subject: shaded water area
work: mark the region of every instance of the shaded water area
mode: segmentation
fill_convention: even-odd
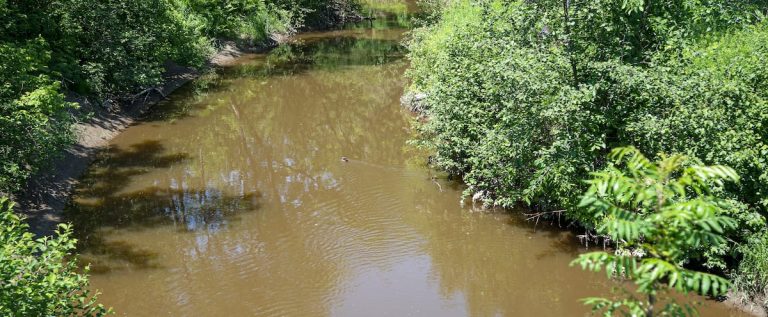
[[[411,115],[398,105],[405,83],[402,75],[407,65],[401,43],[406,28],[392,19],[330,32],[301,34],[294,44],[283,45],[269,53],[244,56],[236,64],[200,79],[174,94],[145,119],[115,139],[82,180],[68,213],[83,244],[83,260],[92,264],[92,287],[102,292],[101,301],[125,316],[582,316],[589,313],[579,298],[607,294],[612,285],[600,274],[586,273],[567,265],[584,248],[572,234],[556,225],[527,223],[519,213],[483,210],[460,204],[462,187],[427,169],[424,155],[408,147]],[[738,316],[710,301],[701,309],[704,316]]]

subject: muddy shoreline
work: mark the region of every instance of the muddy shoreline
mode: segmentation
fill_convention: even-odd
[[[82,97],[70,93],[67,97],[68,101],[79,103],[79,112],[92,114],[89,118],[74,125],[77,140],[46,168],[40,171],[30,178],[25,189],[15,198],[17,212],[25,216],[32,232],[39,236],[53,235],[58,224],[62,222],[62,213],[78,180],[86,171],[95,158],[97,153],[108,145],[110,141],[138,120],[154,105],[163,100],[170,94],[189,82],[197,78],[208,69],[226,66],[243,54],[265,52],[286,41],[288,37],[283,35],[273,35],[269,40],[253,45],[242,45],[233,41],[221,41],[219,50],[213,55],[202,69],[181,66],[171,62],[166,62],[163,85],[150,88],[137,95],[132,96],[133,102],[95,104]]]
[[[760,317],[764,317],[768,316],[768,312],[765,306],[761,303],[765,302],[765,298],[759,297],[751,299],[749,295],[739,291],[732,291],[734,290],[728,292],[726,300],[722,302],[728,306],[734,309],[739,310],[754,316]]]

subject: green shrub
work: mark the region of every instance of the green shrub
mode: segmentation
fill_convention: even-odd
[[[768,213],[768,73],[768,22],[764,22],[765,1],[675,1],[659,2],[604,0],[596,1],[544,1],[468,0],[453,2],[438,12],[439,20],[414,31],[410,47],[412,90],[427,95],[423,113],[430,119],[417,126],[420,135],[415,142],[434,151],[433,164],[461,177],[468,184],[467,194],[488,204],[510,207],[522,202],[541,211],[566,211],[566,215],[576,219],[580,193],[587,189],[582,180],[607,166],[605,158],[609,149],[631,145],[649,157],[658,153],[679,153],[699,158],[705,165],[729,165],[741,176],[741,182],[721,187],[718,195],[727,199],[729,214],[739,225],[725,233],[730,240],[744,243],[753,233],[765,230],[764,214]],[[715,244],[704,251],[697,264],[728,271],[727,260],[740,257],[737,249]],[[587,230],[595,230],[594,220],[578,219]],[[571,4],[566,13],[563,4]]]
[[[768,308],[768,232],[762,232],[752,237],[747,244],[743,245],[741,249],[743,257],[735,273],[733,274],[734,288],[744,293],[746,296],[745,300],[756,301]]]
[[[55,238],[43,238],[35,239],[33,234],[27,231],[29,227],[12,211],[12,204],[5,198],[0,198],[0,315],[7,316],[101,316],[111,313],[108,309],[97,303],[96,298],[88,289],[87,266],[84,273],[79,273],[76,259],[72,255],[76,241],[71,235],[71,228],[67,225],[60,225]]]
[[[38,38],[21,44],[9,44],[0,42],[0,78],[4,79],[0,87],[0,140],[0,192],[10,193],[19,190],[24,184],[26,178],[48,162],[52,157],[73,140],[71,125],[75,119],[67,112],[76,106],[65,101],[60,89],[59,84],[46,75],[50,57],[47,45],[43,39]]]
[[[419,143],[435,150],[435,164],[463,178],[473,192],[490,204],[510,206],[520,201],[544,210],[574,209],[589,172],[604,168],[607,149],[632,144],[645,153],[682,153],[701,158],[706,164],[732,165],[744,179],[740,184],[727,187],[728,194],[754,211],[766,211],[766,164],[768,129],[766,95],[766,23],[750,24],[761,16],[748,9],[761,5],[744,2],[713,1],[696,4],[685,1],[653,2],[653,8],[621,7],[634,1],[572,1],[567,24],[561,1],[488,1],[459,1],[444,9],[438,23],[416,30],[410,48],[412,89],[427,94],[426,113],[431,120],[421,126]],[[742,217],[754,228],[763,221],[756,215]]]
[[[497,204],[509,206],[521,200],[546,208],[560,205],[563,199],[571,199],[579,187],[578,181],[597,165],[591,159],[601,147],[600,133],[597,129],[601,119],[594,116],[587,107],[595,90],[571,87],[570,64],[561,47],[553,45],[544,48],[532,47],[525,38],[514,36],[525,32],[520,28],[535,24],[533,8],[514,3],[498,11],[465,3],[453,9],[446,9],[442,22],[435,27],[417,32],[412,46],[410,75],[416,88],[428,94],[428,123],[420,127],[427,145],[436,148],[436,164],[455,174],[463,175],[471,190],[486,193]],[[485,21],[509,21],[504,23],[489,23]]]
[[[733,169],[723,166],[702,166],[694,159],[678,154],[667,156],[663,154],[658,162],[651,162],[635,148],[619,148],[611,151],[612,166],[600,172],[596,172],[588,183],[590,187],[582,197],[577,217],[586,222],[593,222],[599,234],[605,235],[617,246],[613,254],[603,251],[581,254],[572,264],[596,272],[605,269],[609,277],[621,278],[633,281],[637,287],[635,291],[644,297],[628,296],[615,300],[604,298],[589,298],[584,301],[596,311],[603,310],[606,316],[622,315],[651,317],[657,313],[664,316],[694,316],[694,307],[687,304],[681,305],[666,294],[667,289],[686,294],[692,292],[705,296],[717,296],[725,293],[731,285],[727,280],[719,276],[684,268],[684,264],[701,257],[703,250],[726,245],[727,241],[724,235],[727,229],[736,227],[737,222],[729,216],[727,200],[716,196],[717,188],[727,181],[736,182],[740,179]]]
[[[608,81],[622,85],[615,88],[612,97],[616,99],[614,106],[621,102],[632,106],[617,115],[624,116],[621,139],[650,153],[667,152],[681,152],[700,158],[709,163],[725,164],[736,169],[743,178],[739,186],[731,188],[732,196],[763,212],[768,210],[768,24],[764,22],[741,30],[726,33],[711,40],[707,40],[684,48],[682,57],[671,59],[644,74],[634,71],[615,76],[618,72],[606,71],[613,78]]]
[[[180,43],[171,37],[183,33],[170,14],[174,8],[166,0],[114,0],[102,1],[60,0],[53,8],[53,14],[60,16],[59,25],[63,31],[61,38],[53,39],[50,42],[62,48],[59,53],[71,63],[82,66],[73,68],[75,72],[62,72],[64,76],[75,82],[85,81],[88,92],[103,97],[114,97],[131,92],[138,87],[147,87],[160,84],[164,60],[177,59],[179,50],[189,50],[187,43]],[[189,61],[178,61],[184,63]]]
[[[80,92],[111,99],[160,83],[164,62],[171,60],[181,64],[200,66],[212,52],[215,40],[222,38],[262,41],[272,32],[290,32],[301,24],[307,14],[328,7],[336,7],[339,1],[310,1],[228,0],[224,1],[204,0],[112,0],[99,1],[69,0],[36,1],[7,0],[0,3],[0,41],[21,42],[40,36],[50,44],[52,55],[50,70],[69,87]]]
[[[290,8],[283,8],[263,0],[228,0],[224,1],[212,0],[176,0],[178,10],[202,22],[201,33],[210,38],[230,38],[234,39],[244,37],[255,40],[264,40],[272,32],[288,32],[295,22]]]

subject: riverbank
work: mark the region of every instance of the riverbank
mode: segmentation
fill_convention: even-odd
[[[764,297],[752,298],[743,291],[732,290],[727,293],[722,303],[732,309],[740,311],[756,317],[768,317],[768,312],[766,309]],[[411,112],[422,120],[429,120],[425,112],[428,96],[424,93],[413,91],[406,91],[400,99],[400,103],[403,108]],[[472,201],[482,200],[484,196],[484,191],[473,192]]]
[[[67,149],[51,164],[50,168],[42,170],[36,174],[29,180],[25,189],[15,197],[17,212],[26,216],[32,232],[39,236],[51,235],[62,220],[62,213],[78,180],[92,163],[97,153],[108,145],[110,141],[135,122],[153,106],[181,87],[202,74],[208,69],[226,66],[243,54],[264,52],[288,40],[290,36],[281,34],[274,34],[266,41],[252,45],[245,45],[230,41],[221,41],[219,49],[201,69],[181,66],[171,62],[165,63],[164,81],[162,85],[150,88],[130,98],[132,102],[96,104],[83,97],[70,92],[67,96],[68,101],[78,103],[80,114],[92,114],[87,120],[77,123],[74,127],[78,140]]]
[[[765,302],[765,298],[761,297],[750,299],[749,295],[742,291],[731,291],[726,295],[727,299],[722,302],[727,306],[732,308],[749,314],[753,316],[760,317],[764,317],[768,316],[768,311],[762,303]]]
[[[9,85],[4,86],[1,95],[0,132],[3,136],[0,145],[0,196],[10,196],[20,203],[15,210],[39,218],[50,208],[41,196],[50,196],[50,192],[68,193],[67,177],[59,177],[57,168],[81,170],[80,164],[69,164],[73,157],[90,156],[93,150],[130,124],[147,107],[196,76],[196,70],[164,63],[168,61],[201,69],[217,63],[231,53],[218,39],[241,39],[244,43],[264,45],[275,40],[273,34],[290,34],[319,27],[334,27],[359,18],[357,1],[269,3],[239,0],[223,3],[212,1],[178,1],[170,2],[143,0],[129,4],[111,0],[96,6],[81,0],[63,0],[50,2],[16,2],[0,5],[3,12],[0,42],[0,52],[3,56],[2,76]],[[33,225],[42,232],[53,226],[53,221],[35,220]],[[58,175],[47,175],[51,170]],[[37,226],[38,221],[47,225]]]

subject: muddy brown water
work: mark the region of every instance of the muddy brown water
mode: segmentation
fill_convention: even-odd
[[[243,56],[237,63],[193,82],[159,105],[153,113],[115,139],[82,180],[67,214],[82,242],[83,260],[92,266],[92,287],[102,292],[101,301],[124,316],[585,316],[589,311],[578,299],[608,294],[613,285],[600,274],[590,274],[568,266],[570,261],[585,249],[571,233],[555,225],[527,223],[519,213],[482,210],[461,202],[462,187],[425,167],[425,156],[409,147],[411,116],[398,105],[405,83],[402,75],[407,66],[400,43],[406,29],[377,21],[373,29],[362,25],[338,31],[304,34],[293,44],[284,45],[267,54]],[[717,303],[705,302],[701,310],[703,316],[739,316]]]

